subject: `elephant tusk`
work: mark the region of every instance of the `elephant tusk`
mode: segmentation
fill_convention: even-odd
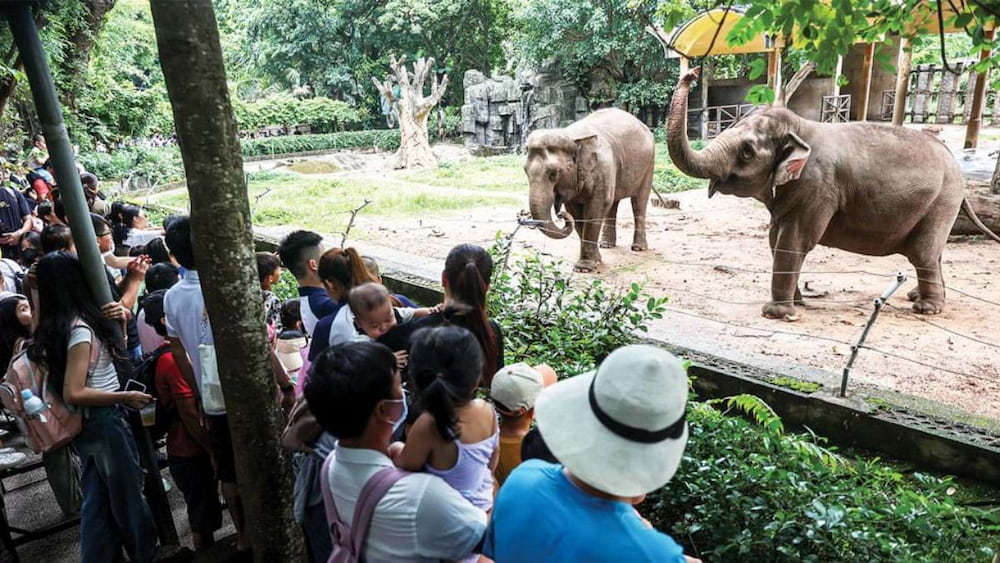
[[[717,181],[715,180],[710,180],[709,186],[708,188],[709,192],[708,197],[710,199],[714,196],[717,191]]]

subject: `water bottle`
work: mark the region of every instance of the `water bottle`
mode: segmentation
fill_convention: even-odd
[[[30,389],[22,389],[21,394],[22,400],[25,412],[28,417],[37,416],[42,423],[46,422],[46,418],[42,413],[48,408],[44,401],[40,398],[34,395]]]

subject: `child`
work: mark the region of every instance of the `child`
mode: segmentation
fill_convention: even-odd
[[[496,409],[501,414],[498,461],[494,474],[499,485],[502,485],[508,474],[522,461],[521,452],[522,441],[531,428],[534,417],[534,407],[536,398],[546,385],[546,378],[543,373],[549,375],[550,383],[555,383],[555,374],[549,366],[541,365],[534,368],[523,363],[517,363],[503,368],[496,373],[490,385],[490,395]]]
[[[418,330],[412,338],[410,374],[417,389],[417,402],[423,409],[410,430],[405,444],[395,443],[390,448],[390,456],[397,467],[411,471],[423,470],[439,476],[478,508],[488,512],[493,506],[493,470],[497,461],[499,431],[495,412],[489,403],[475,397],[482,374],[483,355],[477,340],[468,330],[459,327],[445,326]]]
[[[189,385],[174,362],[172,352],[168,350],[161,353],[155,365],[155,384],[159,398],[163,404],[160,413],[169,413],[172,419],[167,432],[166,447],[170,472],[184,496],[194,547],[198,552],[214,543],[214,532],[221,527],[222,511],[218,498],[217,487],[209,446],[211,440],[202,425],[195,392]],[[163,299],[167,289],[159,289],[146,296],[142,302],[146,323],[162,337],[166,337],[166,324],[163,307]]]
[[[362,261],[366,269],[374,278],[377,283],[382,284],[382,277],[380,273],[380,268],[376,260],[368,256],[363,256]],[[398,303],[394,303],[398,306],[413,308],[417,308],[417,306],[407,297],[401,294],[393,294],[393,296]]]
[[[275,341],[275,352],[279,361],[293,383],[297,384],[299,374],[304,362],[302,354],[302,349],[307,349],[308,339],[303,329],[301,317],[301,303],[299,299],[290,299],[282,303],[280,309],[280,322],[284,329],[277,334]]]
[[[441,307],[423,308],[393,307],[392,296],[384,286],[371,282],[354,287],[348,294],[348,307],[342,308],[332,326],[330,339],[332,344],[354,341],[376,340],[396,326],[413,319],[426,317],[439,311]],[[401,369],[406,363],[406,351],[396,351],[398,365]]]
[[[269,252],[256,252],[256,261],[259,281],[263,296],[265,312],[265,322],[273,327],[276,333],[280,333],[283,327],[281,316],[282,301],[272,292],[273,285],[279,281],[282,273],[281,262],[277,255]]]

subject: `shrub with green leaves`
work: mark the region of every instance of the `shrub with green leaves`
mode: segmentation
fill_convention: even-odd
[[[264,156],[326,150],[351,149],[363,149],[394,150],[399,146],[399,130],[366,130],[324,134],[294,135],[242,140],[242,152],[245,157]]]
[[[156,184],[180,180],[184,174],[182,161],[177,147],[145,147],[135,146],[120,149],[110,152],[92,152],[80,155],[79,160],[87,170],[95,174],[104,181],[126,178],[130,176],[141,176]]]
[[[678,473],[661,491],[650,494],[640,510],[656,526],[684,545],[686,553],[712,561],[989,561],[1000,545],[1000,511],[960,505],[955,498],[955,482],[922,474],[905,475],[877,460],[849,460],[823,446],[821,438],[786,434],[779,418],[759,398],[744,395],[713,403],[748,414],[758,423],[725,414],[708,403],[690,402],[688,415],[690,438]]]
[[[367,117],[364,113],[345,102],[320,96],[306,99],[299,99],[287,93],[270,95],[249,103],[235,98],[233,105],[235,115],[241,130],[250,131],[269,126],[287,126],[303,124],[310,125],[314,133],[328,133],[347,130],[358,127]]]
[[[498,241],[491,250],[495,264],[489,295],[489,313],[501,326],[504,332],[505,353],[509,362],[549,363],[560,375],[573,375],[591,369],[614,349],[637,341],[639,333],[648,331],[647,322],[662,316],[667,299],[648,296],[637,283],[623,290],[606,283],[598,277],[575,279],[567,265],[559,260],[546,260],[536,254],[508,260],[509,243],[498,236]]]

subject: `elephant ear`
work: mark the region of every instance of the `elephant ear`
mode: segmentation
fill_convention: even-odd
[[[575,139],[574,138],[577,148],[575,160],[576,164],[578,186],[581,192],[587,193],[591,192],[600,181],[600,173],[598,151],[599,141],[597,135],[595,134]]]
[[[811,146],[794,133],[788,133],[785,144],[782,151],[782,158],[777,166],[775,174],[775,185],[781,185],[799,178],[807,162],[811,152]]]

